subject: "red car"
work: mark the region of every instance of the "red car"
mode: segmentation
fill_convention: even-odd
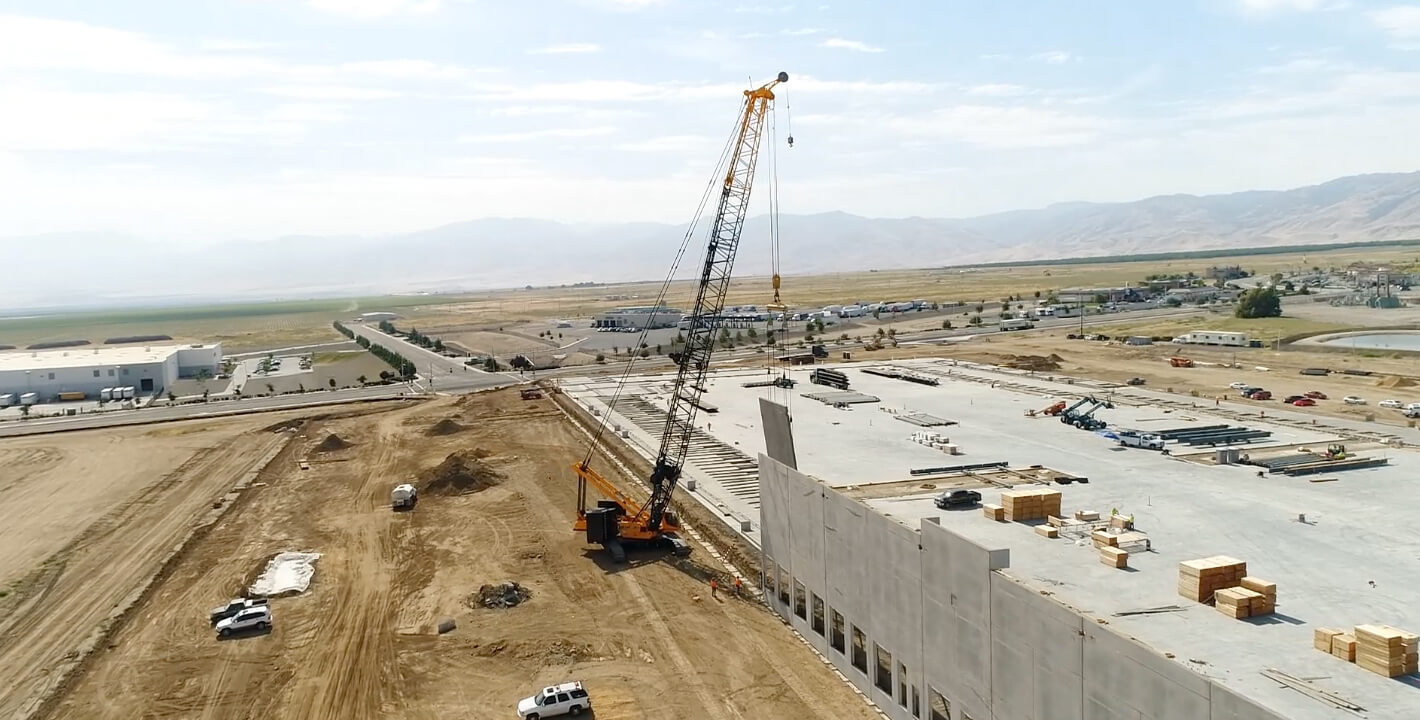
[[[1307,397],[1297,398],[1292,404],[1295,406],[1300,407],[1312,406],[1316,405],[1316,401],[1314,399]]]
[[[1323,400],[1328,399],[1326,394],[1322,392],[1318,391],[1310,391],[1305,393],[1304,392],[1304,397],[1316,400]]]

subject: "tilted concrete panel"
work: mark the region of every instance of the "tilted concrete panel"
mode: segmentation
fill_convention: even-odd
[[[1244,698],[1214,682],[1211,688],[1211,713],[1210,720],[1284,720],[1284,717],[1273,712]],[[1416,709],[1414,716],[1420,717],[1420,708]]]
[[[797,469],[797,463],[789,413],[784,405],[772,402],[765,398],[760,398],[759,403],[764,438],[768,456],[790,468]]]
[[[1083,716],[1083,627],[1081,615],[997,572],[991,576],[992,597],[993,669],[992,683],[995,717],[1001,720],[1080,720]]]
[[[1196,720],[1210,717],[1210,681],[1138,643],[1120,635],[1087,618],[1084,625],[1084,688],[1087,718],[1130,718],[1134,720]]]

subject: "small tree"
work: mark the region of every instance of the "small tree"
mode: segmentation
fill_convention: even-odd
[[[484,362],[484,369],[489,372],[496,372],[499,370],[499,366],[496,360],[493,356],[488,356]]]
[[[363,386],[363,385],[367,384],[367,377],[363,374],[357,377],[357,382]]]
[[[268,394],[274,394],[274,386],[270,383],[266,383],[265,387],[268,391]]]
[[[379,374],[380,381],[387,383],[392,380],[394,376],[392,372],[387,370],[382,370]]]
[[[974,326],[980,326],[982,323],[982,319],[980,315],[974,315],[970,317],[969,323]]]
[[[306,392],[306,388],[305,388],[303,383],[298,383],[298,390],[301,394]]]
[[[170,390],[167,393],[167,398],[169,402],[175,402],[177,398],[176,397],[175,393]]]
[[[941,326],[943,330],[949,330],[953,328],[952,322],[948,319],[943,319]]]
[[[437,352],[442,352],[446,349],[441,339],[436,338],[433,343],[433,349]]]
[[[644,348],[640,350],[639,356],[642,358],[648,358],[651,352],[647,349]]]
[[[599,352],[595,357],[595,362],[599,364],[604,364],[606,360],[605,355]]]
[[[328,385],[332,390],[336,389],[337,385],[336,379],[332,377],[328,379]]]
[[[1042,293],[1039,289],[1034,291],[1034,296],[1036,299],[1040,299],[1042,297]]]
[[[1277,317],[1282,314],[1280,296],[1274,288],[1258,288],[1243,293],[1240,297],[1235,312],[1235,316],[1241,318],[1254,318]]]
[[[663,354],[662,344],[657,344],[654,349],[654,352],[659,355],[659,354]]]

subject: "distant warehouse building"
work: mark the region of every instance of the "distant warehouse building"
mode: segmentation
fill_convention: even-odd
[[[161,392],[179,378],[196,376],[203,369],[215,375],[219,372],[222,358],[221,345],[210,344],[85,348],[38,352],[0,352],[0,395],[36,393],[42,403],[53,401],[62,393],[83,393],[88,399],[97,399],[104,388],[133,387],[137,395],[148,395]]]
[[[623,307],[594,316],[593,327],[602,328],[614,328],[633,327],[638,329],[651,328],[667,328],[676,326],[684,314],[681,310],[660,306],[648,306],[644,307]]]

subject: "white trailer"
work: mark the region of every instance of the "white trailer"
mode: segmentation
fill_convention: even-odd
[[[12,393],[8,393],[6,394],[0,394],[0,408],[9,407],[14,405],[19,401],[16,395]]]
[[[1194,331],[1175,338],[1173,342],[1177,344],[1195,344],[1240,347],[1247,347],[1249,343],[1248,335],[1243,332],[1213,331]]]
[[[1051,307],[1037,307],[1032,310],[1032,315],[1037,318],[1055,317],[1055,310]]]
[[[1010,331],[1031,329],[1035,326],[1029,318],[1015,318],[1000,321],[999,327],[1000,331]]]
[[[853,305],[851,306],[844,306],[840,311],[840,317],[846,318],[861,317],[865,315],[865,307],[858,305]]]
[[[21,406],[32,406],[37,404],[39,400],[38,394],[34,392],[30,392],[20,395],[19,400]]]
[[[121,388],[122,399],[134,399],[136,395],[136,388],[133,386],[126,386]]]
[[[100,402],[107,402],[113,399],[113,392],[114,388],[101,388],[100,395]]]

